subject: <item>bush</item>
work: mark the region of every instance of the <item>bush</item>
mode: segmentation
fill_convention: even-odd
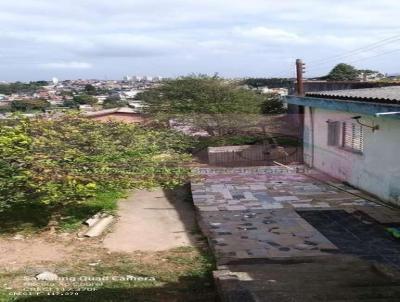
[[[67,116],[60,119],[17,119],[0,126],[0,211],[10,207],[37,204],[56,209],[67,205],[83,203],[100,192],[115,191],[137,188],[148,188],[156,186],[170,187],[182,183],[188,175],[188,170],[182,167],[182,163],[187,162],[190,158],[186,151],[189,146],[186,136],[167,130],[159,130],[145,129],[137,126],[114,122],[102,123],[73,116]]]
[[[12,101],[11,106],[11,110],[14,111],[24,111],[22,112],[37,110],[44,110],[50,107],[50,103],[48,101],[40,99],[33,99],[29,100],[16,100]]]

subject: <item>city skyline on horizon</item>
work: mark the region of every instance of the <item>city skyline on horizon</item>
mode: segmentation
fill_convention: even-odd
[[[61,80],[72,79],[121,79],[126,75],[146,75],[172,77],[191,74],[212,74],[217,73],[223,77],[295,77],[295,58],[302,58],[307,65],[306,77],[323,76],[337,63],[343,62],[351,64],[360,69],[371,69],[391,74],[400,72],[399,66],[393,63],[398,59],[400,35],[396,40],[400,21],[395,15],[400,9],[400,3],[393,0],[374,1],[342,0],[331,3],[326,0],[285,1],[281,4],[271,0],[230,1],[229,5],[222,1],[205,0],[200,3],[193,1],[167,0],[161,3],[155,0],[143,1],[118,0],[111,3],[104,0],[92,0],[78,1],[74,0],[50,1],[21,0],[17,2],[5,2],[0,4],[0,36],[2,43],[0,51],[0,81],[24,81],[49,80],[55,76]],[[384,42],[357,52],[352,51],[373,44],[380,41]]]

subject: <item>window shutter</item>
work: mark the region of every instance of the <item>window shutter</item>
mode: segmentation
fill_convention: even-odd
[[[363,152],[363,131],[362,126],[357,124],[348,122],[344,122],[343,125],[343,147],[359,152]]]

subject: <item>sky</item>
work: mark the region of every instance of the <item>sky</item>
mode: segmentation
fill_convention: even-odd
[[[283,77],[294,76],[294,60],[300,57],[306,64],[307,76],[325,75],[337,62],[349,63],[357,67],[378,70],[385,73],[400,73],[400,30],[400,1],[396,0],[235,0],[16,0],[0,0],[0,81],[13,81],[46,80],[55,77],[62,79],[93,78],[102,79],[121,79],[125,75],[142,75],[171,77],[193,73],[210,74],[216,73],[225,77]],[[392,42],[353,53],[348,52],[385,39]]]

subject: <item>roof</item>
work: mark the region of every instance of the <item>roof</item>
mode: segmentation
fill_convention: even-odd
[[[138,114],[137,110],[127,107],[123,107],[121,108],[117,108],[107,109],[96,111],[90,112],[86,112],[83,114],[87,117],[93,117],[102,116],[110,114],[118,113],[129,114]]]
[[[350,100],[354,101],[369,102],[381,103],[386,104],[400,104],[400,86],[387,86],[388,87],[354,89],[340,90],[313,92],[306,93],[306,96],[312,97],[334,99]]]

